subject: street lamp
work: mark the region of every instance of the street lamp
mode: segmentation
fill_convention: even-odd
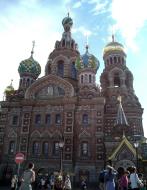
[[[60,171],[62,175],[63,172],[63,153],[64,141],[63,140],[59,142],[60,154]]]
[[[138,149],[139,143],[138,142],[134,142],[134,146],[136,150],[136,167],[138,171]]]

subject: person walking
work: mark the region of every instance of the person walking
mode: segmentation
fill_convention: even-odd
[[[67,190],[71,190],[72,189],[71,186],[70,176],[68,174],[65,178],[64,185],[64,189]]]
[[[131,188],[133,190],[139,190],[140,188],[140,186],[142,183],[138,176],[137,172],[136,167],[132,167],[132,172],[130,176]]]
[[[17,184],[18,180],[16,175],[15,174],[12,178],[11,183],[11,190],[16,190],[17,188]]]
[[[35,172],[33,171],[34,167],[34,164],[33,163],[29,163],[28,168],[28,169],[24,171],[21,181],[22,181],[21,184],[20,189],[18,190],[32,190],[32,186],[31,183],[35,181]]]
[[[124,171],[124,174],[121,176],[120,181],[120,187],[119,185],[120,189],[121,190],[128,190],[128,185],[129,181],[128,177],[129,173],[128,171]]]
[[[104,178],[105,186],[105,190],[115,190],[115,177],[117,173],[116,169],[115,171],[114,168],[108,165],[107,166],[107,171]]]

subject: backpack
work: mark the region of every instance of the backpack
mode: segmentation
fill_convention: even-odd
[[[104,183],[105,171],[101,171],[99,175],[99,182]]]

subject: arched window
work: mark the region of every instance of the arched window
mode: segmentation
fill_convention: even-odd
[[[57,74],[58,76],[63,77],[64,75],[64,63],[61,59],[59,62],[58,60],[57,69]]]
[[[14,154],[15,152],[15,141],[10,141],[9,146],[9,151],[8,149],[9,154]]]
[[[88,81],[88,75],[86,73],[84,76],[84,83],[87,83]]]
[[[116,87],[120,87],[120,80],[119,73],[115,73],[114,76],[114,86]]]
[[[118,57],[118,63],[120,63],[120,57]]]
[[[114,57],[114,63],[117,63],[117,59],[118,58]]]
[[[81,83],[83,83],[83,75],[81,75]]]
[[[75,66],[75,62],[73,62],[71,66],[71,74],[73,79],[76,79],[77,75],[77,71]]]
[[[43,142],[43,144],[42,151],[43,155],[48,155],[49,153],[49,143],[47,142]]]
[[[92,78],[90,74],[89,76],[89,83],[93,82],[92,81]]]
[[[27,88],[30,84],[30,79],[28,77],[26,84]]]
[[[35,124],[39,125],[40,123],[41,125],[41,116],[42,115],[38,114],[35,116]]]
[[[88,143],[89,142],[85,141],[83,143],[82,141],[81,148],[81,156],[88,156]]]
[[[40,146],[39,142],[34,142],[33,145],[33,151],[32,151],[34,155],[38,155],[39,153],[39,146]]]
[[[110,64],[112,64],[113,63],[112,58],[111,56],[110,58]]]
[[[60,114],[56,114],[55,121],[55,123],[59,125],[60,123],[61,125],[61,115]]]
[[[63,39],[62,43],[62,47],[65,47],[65,40]]]
[[[88,123],[88,114],[83,114],[82,119],[82,124],[87,125]]]
[[[54,156],[59,155],[59,142],[57,141],[56,140],[53,144],[53,155],[56,155]]]

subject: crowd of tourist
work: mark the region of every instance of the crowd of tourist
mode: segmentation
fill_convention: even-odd
[[[100,173],[98,183],[99,184],[98,187],[100,190],[147,190],[146,184],[146,180],[143,179],[143,174],[139,173],[138,175],[136,168],[137,167],[133,167],[129,168],[129,171],[124,169],[125,168],[121,168],[121,170],[117,171],[111,166],[109,164],[106,168],[106,170],[102,170]]]
[[[147,187],[146,181],[143,177],[143,174],[137,172],[136,168],[134,167],[129,168],[129,170],[124,170],[126,169],[122,168],[118,171],[115,170],[112,166],[108,165],[107,165],[106,169],[102,170],[99,175],[99,176],[95,190],[147,190],[146,185]],[[35,164],[31,163],[28,165],[28,169],[25,170],[19,181],[16,175],[13,176],[11,182],[11,190],[33,190],[31,189],[38,190],[69,190],[73,189],[71,183],[70,177],[68,174],[64,175],[60,172],[53,173],[49,176],[42,176],[40,179],[36,178],[35,173],[33,169]],[[85,178],[82,178],[79,187],[82,190],[91,190],[90,186],[87,187],[87,183]]]

